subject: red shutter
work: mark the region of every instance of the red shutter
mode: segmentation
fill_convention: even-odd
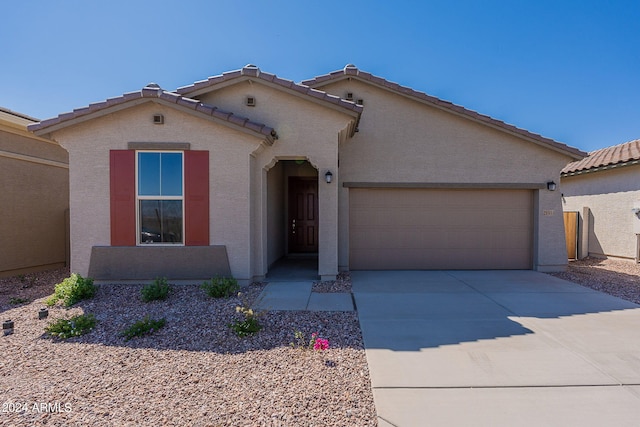
[[[209,151],[196,151],[190,150],[184,152],[185,176],[185,245],[192,246],[209,246]]]
[[[111,246],[136,246],[135,191],[135,150],[112,150],[110,153],[110,201],[111,223]]]

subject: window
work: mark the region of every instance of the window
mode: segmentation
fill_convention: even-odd
[[[183,152],[137,151],[137,181],[136,192],[138,239],[138,244],[184,244],[184,205]]]
[[[135,246],[148,241],[161,245],[165,228],[171,234],[167,224],[171,210],[158,201],[182,201],[182,225],[176,226],[175,236],[181,235],[180,239],[175,240],[187,246],[206,246],[210,245],[209,226],[209,152],[197,150],[173,151],[158,149],[138,150],[129,149],[125,150],[110,150],[109,160],[110,226],[112,246]],[[146,209],[148,213],[141,222],[140,203],[143,200],[155,201],[155,206]],[[142,155],[141,189],[143,193],[152,193],[138,195],[139,155]],[[156,232],[148,231],[147,224],[155,221]],[[142,228],[150,234],[141,239]],[[181,156],[182,161],[175,161],[172,169],[171,160],[178,160]],[[167,244],[171,244],[171,239],[165,239]],[[181,210],[178,205],[178,219]],[[181,162],[181,170],[177,169]],[[179,195],[171,195],[172,191]],[[171,158],[171,154],[178,156]]]

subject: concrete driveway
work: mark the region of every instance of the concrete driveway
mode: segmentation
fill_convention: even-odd
[[[530,271],[357,271],[351,273],[354,294],[365,343],[373,391],[380,427],[393,426],[640,426],[640,306],[548,275]]]

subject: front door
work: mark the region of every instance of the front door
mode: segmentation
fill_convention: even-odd
[[[318,181],[317,177],[289,177],[289,200],[288,233],[289,253],[318,253]]]

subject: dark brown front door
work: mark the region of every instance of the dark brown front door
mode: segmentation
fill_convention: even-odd
[[[309,253],[318,252],[318,179],[315,177],[289,177],[289,215],[288,219],[289,253]]]

